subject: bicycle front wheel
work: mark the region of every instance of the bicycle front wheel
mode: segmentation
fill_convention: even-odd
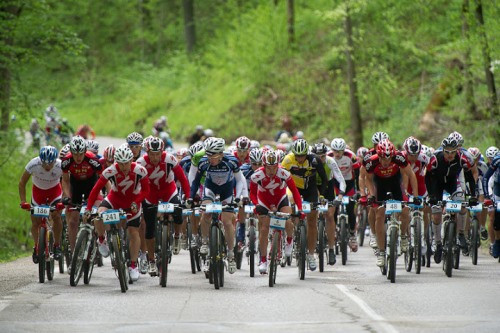
[[[414,254],[415,270],[416,274],[420,274],[422,263],[422,223],[423,221],[419,218],[418,217],[415,221],[415,226],[413,230],[414,249],[413,256]],[[429,248],[428,251],[430,251]]]
[[[250,276],[250,277],[254,277],[255,271],[255,264],[256,244],[256,237],[255,226],[251,225],[249,228],[248,232],[249,248],[248,252],[249,254]]]
[[[54,273],[55,267],[55,261],[52,254],[53,254],[54,242],[54,235],[53,233],[50,229],[48,232],[48,252],[49,256],[47,258],[46,268],[47,278],[49,281],[53,280]]]
[[[79,233],[73,254],[71,262],[70,283],[71,286],[77,286],[78,283],[83,273],[83,269],[84,263],[87,258],[84,258],[84,255],[89,235],[88,231],[85,229],[81,229]]]
[[[300,280],[304,280],[305,278],[306,253],[307,238],[305,225],[301,225],[300,228],[300,233],[299,238],[300,236],[299,253],[299,264],[298,262],[299,276]]]
[[[388,278],[390,279],[391,283],[395,283],[396,277],[396,266],[397,252],[398,232],[397,228],[393,227],[391,229],[390,227],[389,253],[389,257]]]
[[[123,245],[121,240],[117,232],[112,232],[112,244],[114,251],[115,257],[115,261],[118,272],[118,276],[120,284],[121,292],[125,293],[128,288],[127,284],[128,278],[126,272],[127,266],[126,268],[125,259]]]
[[[445,233],[446,237],[443,249],[445,252],[445,256],[443,264],[446,276],[452,277],[453,259],[453,251],[455,243],[456,243],[455,228],[454,229],[455,223],[447,222],[445,229]]]
[[[272,244],[271,251],[271,258],[269,264],[269,287],[273,287],[275,283],[276,279],[277,265],[276,259],[277,261],[277,254],[279,243],[279,232],[273,232]]]
[[[324,271],[324,264],[325,244],[325,223],[324,219],[320,219],[318,222],[318,253],[319,267],[319,271],[322,272]]]
[[[342,258],[342,265],[346,265],[347,260],[348,230],[347,222],[344,216],[339,219],[340,227],[340,234],[341,239],[340,244],[340,250]]]
[[[44,284],[45,280],[46,258],[46,228],[42,226],[39,230],[38,248],[37,248],[39,275],[39,282]]]
[[[479,234],[479,223],[476,217],[474,217],[471,222],[471,230],[470,245],[470,249],[471,247],[470,253],[473,265],[477,265],[478,257],[478,249],[480,245]]]
[[[160,284],[162,287],[166,287],[168,272],[168,265],[169,261],[168,252],[170,244],[170,240],[169,229],[168,224],[163,224],[162,227],[161,235],[160,270]]]
[[[364,243],[365,233],[367,222],[367,210],[363,208],[361,211],[360,221],[358,230],[359,242],[359,246],[362,247]]]
[[[220,256],[219,249],[218,229],[216,225],[212,225],[210,231],[210,237],[209,241],[210,245],[210,272],[215,289],[219,289],[219,279],[220,273],[218,272],[220,267],[218,261]]]

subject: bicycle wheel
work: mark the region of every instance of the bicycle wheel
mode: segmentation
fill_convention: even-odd
[[[221,255],[218,253],[219,249],[218,229],[216,225],[212,225],[210,231],[210,237],[209,241],[210,245],[210,271],[211,275],[214,285],[215,289],[219,289],[219,277],[220,273],[218,271],[220,266],[218,264],[218,257]]]
[[[65,239],[66,237],[66,230],[63,224],[63,227],[61,237],[61,243],[60,245],[62,254],[61,255],[58,261],[59,271],[60,274],[63,274],[65,270],[66,249]]]
[[[47,257],[46,270],[47,278],[49,281],[53,280],[54,273],[55,267],[55,261],[53,257],[54,237],[53,233],[50,229],[48,232],[48,250],[49,256]]]
[[[472,262],[473,265],[477,265],[478,257],[478,249],[480,245],[479,234],[479,223],[476,217],[473,217],[471,223],[471,229],[470,246],[470,250]]]
[[[46,260],[46,228],[42,226],[39,230],[38,247],[37,252],[38,258],[39,278],[39,282],[44,284],[45,280]]]
[[[455,235],[454,224],[448,221],[445,227],[445,234],[446,238],[445,239],[443,248],[444,256],[443,268],[447,277],[452,277],[453,259],[453,253],[454,243],[456,243],[456,239]]]
[[[111,237],[112,239],[112,246],[114,250],[115,257],[115,261],[118,272],[118,276],[120,284],[121,292],[125,293],[128,288],[127,284],[128,278],[126,271],[127,267],[126,266],[125,259],[124,250],[122,246],[122,242],[117,232],[113,232]]]
[[[362,208],[361,212],[360,221],[358,229],[359,242],[359,246],[362,247],[364,242],[366,228],[367,222],[367,210],[363,208]]]
[[[187,236],[186,234],[187,239],[188,247],[190,255],[190,260],[191,270],[192,274],[196,274],[196,265],[195,250],[192,243],[192,230],[191,223],[188,219],[187,226]]]
[[[96,239],[94,236],[92,240],[91,239],[90,247],[88,251],[88,257],[84,262],[84,275],[83,273],[84,279],[84,284],[89,284],[93,272],[94,266],[97,260],[97,255],[96,257],[97,251],[97,246]]]
[[[168,224],[163,224],[161,234],[161,243],[160,266],[160,273],[159,271],[160,279],[160,284],[162,287],[166,287],[168,271],[168,262],[169,264],[168,252],[170,243],[169,242],[170,237]]]
[[[396,268],[397,252],[398,232],[397,228],[393,227],[391,229],[390,227],[389,252],[389,257],[388,278],[390,279],[391,283],[395,283],[396,277]]]
[[[348,229],[347,222],[344,216],[343,216],[339,218],[340,228],[341,241],[340,242],[340,250],[342,257],[342,265],[346,265],[347,259],[347,255],[348,241],[349,233]]]
[[[325,244],[325,235],[324,237],[325,229],[325,221],[321,218],[318,222],[318,253],[319,267],[319,271],[322,272],[324,271],[324,264]]]
[[[224,262],[223,258],[225,257],[227,252],[226,249],[226,243],[224,235],[221,229],[218,229],[219,239],[218,244],[219,242],[219,256],[220,260],[218,260],[219,270],[218,268],[219,278],[219,286],[222,287],[224,286],[224,273],[225,269]]]
[[[250,277],[254,277],[255,271],[255,264],[256,244],[256,239],[255,226],[251,225],[249,228],[248,232],[249,246],[249,257],[250,273]]]
[[[271,248],[271,256],[269,264],[269,287],[273,287],[275,283],[275,278],[277,262],[276,263],[277,258],[277,254],[279,243],[279,232],[275,231],[273,234]]]
[[[461,249],[459,245],[455,242],[453,249],[453,268],[455,269],[459,269],[460,258],[461,254]]]
[[[300,227],[300,231],[299,258],[298,256],[299,261],[298,265],[299,275],[300,280],[304,280],[305,278],[306,253],[307,238],[306,233],[306,229],[305,225],[302,224]]]
[[[87,229],[80,229],[77,240],[73,254],[71,262],[70,283],[71,286],[77,286],[78,283],[83,273],[83,266],[86,259],[84,255],[86,248],[88,237],[89,235]]]
[[[415,265],[415,270],[416,274],[420,274],[422,263],[422,222],[421,218],[416,218],[414,227],[413,232],[413,241],[414,245],[413,250],[413,254]]]
[[[426,267],[430,267],[431,258],[432,254],[432,226],[433,222],[429,220],[429,224],[427,229],[427,233],[425,237],[425,240],[427,248],[425,259],[426,265]]]

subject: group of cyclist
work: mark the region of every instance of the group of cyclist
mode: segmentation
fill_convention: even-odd
[[[128,213],[126,226],[130,252],[129,275],[134,282],[143,274],[158,275],[154,249],[158,202],[183,203],[188,207],[210,204],[218,200],[223,204],[254,205],[253,213],[259,220],[259,272],[266,275],[268,268],[268,238],[270,223],[269,212],[280,212],[295,215],[286,223],[285,256],[293,256],[293,228],[299,218],[307,224],[307,265],[310,271],[316,270],[316,251],[318,236],[318,205],[341,200],[344,195],[353,198],[346,207],[349,225],[349,247],[352,252],[358,251],[356,204],[368,207],[368,220],[370,228],[370,244],[377,256],[376,265],[385,266],[385,209],[383,203],[387,200],[412,201],[416,206],[425,202],[423,210],[426,233],[432,220],[433,243],[431,250],[436,264],[442,260],[442,208],[438,204],[446,191],[453,200],[465,201],[467,194],[470,207],[482,202],[484,209],[480,216],[482,240],[490,239],[490,252],[496,259],[500,254],[500,211],[495,207],[500,201],[500,153],[497,147],[487,148],[485,160],[478,148],[465,149],[463,137],[457,132],[450,133],[436,150],[423,145],[414,137],[407,138],[398,151],[386,132],[376,132],[372,137],[373,148],[360,147],[355,154],[343,138],[334,138],[329,147],[324,142],[311,145],[302,137],[292,142],[288,152],[281,144],[275,149],[243,136],[228,146],[223,138],[210,136],[176,152],[166,147],[164,140],[155,136],[144,138],[136,131],[127,136],[126,142],[116,148],[112,145],[105,148],[102,157],[98,154],[99,144],[94,140],[76,136],[59,152],[52,146],[42,146],[39,155],[28,163],[19,183],[21,208],[28,210],[34,205],[49,205],[56,208],[51,214],[55,239],[53,255],[56,260],[61,254],[61,210],[65,208],[70,248],[74,248],[80,221],[80,207],[85,204],[88,213],[97,205],[99,214],[111,209],[122,209]],[[238,213],[223,211],[220,216],[227,244],[227,270],[232,274],[236,272],[235,252],[245,248],[245,211],[241,208]],[[201,218],[193,218],[193,244],[200,244],[199,251],[203,256],[208,253],[210,214],[202,213]],[[325,213],[325,226],[328,243],[328,265],[335,265],[336,223],[336,205],[329,205]],[[173,253],[177,254],[187,244],[184,218],[177,210],[173,219],[175,226]],[[109,253],[103,221],[98,216],[94,222],[98,237],[99,253],[106,258]],[[405,206],[401,213],[401,251],[407,251],[410,210]],[[457,216],[458,238],[464,253],[467,241],[464,231],[467,220],[466,210],[462,210]],[[32,235],[36,244],[40,218],[32,216]],[[31,203],[26,199],[26,185],[30,177],[33,181]],[[303,202],[311,203],[309,211],[303,213]],[[484,227],[488,214],[490,218],[488,230]],[[39,260],[34,246],[33,261]]]

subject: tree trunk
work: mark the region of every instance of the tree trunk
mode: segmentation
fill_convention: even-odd
[[[484,24],[483,12],[482,7],[482,0],[475,0],[476,6],[475,14],[479,25],[478,29],[479,31],[483,56],[484,68],[487,86],[490,97],[490,110],[494,116],[498,117],[497,96],[494,78],[493,73],[490,68],[491,64],[491,60],[489,47],[485,29]]]
[[[279,2],[279,0],[273,0],[275,6],[277,6]]]
[[[363,138],[361,118],[361,113],[358,95],[356,78],[355,65],[352,55],[354,49],[354,45],[352,37],[352,24],[348,4],[346,4],[345,31],[347,42],[347,46],[345,51],[347,64],[347,77],[349,85],[350,105],[351,125],[353,142],[355,147],[359,147],[363,146]]]
[[[187,53],[191,54],[194,50],[196,42],[195,26],[194,15],[194,0],[183,0],[184,13],[184,17],[185,33]]]
[[[288,0],[287,3],[287,7],[288,27],[288,35],[289,43],[290,45],[294,43],[295,42],[294,29],[294,15],[295,17],[294,10],[294,0]],[[277,4],[277,0],[275,3]]]
[[[462,9],[462,36],[465,42],[464,64],[464,68],[463,72],[464,76],[464,84],[466,104],[466,110],[477,120],[481,119],[481,115],[478,110],[474,101],[474,95],[473,82],[471,70],[471,57],[470,40],[469,25],[468,21],[469,17],[469,0],[463,0]]]
[[[6,66],[2,66],[0,69],[0,94],[1,116],[1,120],[0,131],[7,131],[9,127],[9,122],[10,100],[10,95],[11,73],[10,69]]]

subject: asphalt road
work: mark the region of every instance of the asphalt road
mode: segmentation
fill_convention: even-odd
[[[169,271],[167,288],[160,288],[158,279],[143,275],[125,294],[121,293],[118,280],[108,261],[100,268],[96,267],[90,284],[70,287],[68,275],[56,272],[54,280],[43,284],[37,283],[37,267],[27,258],[0,265],[0,332],[136,332],[143,329],[173,332],[235,332],[252,332],[268,328],[275,332],[308,332],[317,330],[351,332],[418,332],[422,330],[436,332],[496,332],[500,326],[497,301],[500,296],[500,264],[484,253],[480,256],[478,266],[473,266],[469,257],[462,257],[460,269],[453,272],[453,278],[447,278],[439,265],[433,263],[430,268],[423,268],[420,275],[405,272],[402,257],[398,262],[397,279],[395,284],[391,284],[375,265],[375,258],[371,249],[365,247],[350,255],[347,265],[327,266],[324,273],[307,271],[305,281],[299,281],[296,266],[278,268],[276,287],[269,289],[267,274],[249,278],[249,267],[245,259],[242,268],[233,275],[225,274],[225,287],[217,291],[201,273],[191,274],[188,251],[183,251],[173,258]]]

